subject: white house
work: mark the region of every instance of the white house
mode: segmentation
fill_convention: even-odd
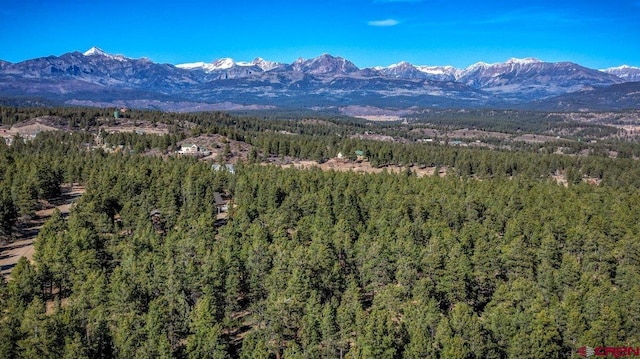
[[[233,164],[226,164],[223,166],[219,164],[214,164],[213,163],[212,168],[214,171],[226,171],[231,174],[235,174],[235,168]]]
[[[183,144],[178,152],[180,154],[195,154],[199,153],[200,149],[199,148],[196,144]]]

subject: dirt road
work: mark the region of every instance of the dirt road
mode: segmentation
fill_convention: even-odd
[[[34,218],[30,221],[26,223],[24,227],[19,229],[18,238],[17,240],[0,247],[0,270],[2,275],[8,279],[13,268],[21,257],[25,257],[30,261],[32,261],[34,250],[33,244],[42,226],[46,221],[54,212],[56,208],[65,216],[70,212],[73,204],[85,191],[84,187],[75,184],[63,186],[61,198],[51,201],[53,203],[45,209],[36,212]]]
[[[33,238],[16,241],[4,246],[0,249],[0,267],[2,275],[4,275],[8,278],[11,271],[19,259],[19,258],[24,257],[31,261],[34,253]]]

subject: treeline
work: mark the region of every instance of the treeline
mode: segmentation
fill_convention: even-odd
[[[0,123],[3,125],[11,125],[37,117],[56,116],[63,118],[65,121],[64,125],[70,129],[88,129],[96,124],[97,119],[103,117],[103,118],[112,117],[115,109],[87,108],[61,107],[20,107],[0,106]]]
[[[637,159],[640,155],[640,146],[637,142],[603,141],[593,143],[586,141],[562,141],[538,144],[491,142],[495,149],[441,145],[436,143],[418,143],[409,139],[415,139],[417,129],[424,125],[368,124],[325,119],[289,120],[261,120],[253,118],[237,118],[221,112],[180,114],[133,110],[127,112],[130,120],[154,124],[163,123],[169,130],[169,135],[164,136],[127,133],[103,134],[104,142],[112,146],[124,146],[126,150],[142,153],[155,148],[167,154],[175,150],[178,142],[188,136],[197,136],[203,134],[220,134],[231,140],[243,141],[256,147],[249,159],[254,162],[276,157],[284,159],[309,159],[324,162],[340,153],[355,160],[355,151],[362,151],[374,167],[382,167],[390,165],[447,167],[459,175],[485,178],[522,176],[545,180],[553,175],[565,175],[572,184],[588,178],[598,180],[603,185],[639,187],[640,175]],[[97,128],[91,126],[104,120],[103,116],[112,116],[111,110],[55,108],[51,109],[18,109],[0,108],[11,116],[15,112],[22,116],[51,115],[82,119],[91,125],[85,139],[88,147],[95,144],[89,133],[97,133]],[[397,142],[387,142],[355,139],[352,135],[361,134],[367,131],[390,135],[401,140]],[[402,141],[403,136],[410,138]],[[564,154],[557,154],[560,149]],[[615,155],[617,159],[609,158]]]
[[[271,156],[311,159],[322,162],[334,157],[340,152],[352,159],[356,159],[355,151],[362,151],[373,166],[380,167],[391,165],[413,166],[447,167],[459,176],[482,178],[510,177],[518,176],[545,181],[555,174],[570,174],[569,183],[578,183],[587,178],[601,180],[600,185],[623,187],[630,186],[636,188],[640,187],[640,165],[637,160],[630,158],[634,153],[625,152],[616,159],[609,158],[609,152],[605,149],[591,156],[582,157],[548,153],[543,146],[537,151],[492,150],[484,148],[471,148],[433,144],[399,143],[339,138],[335,137],[297,136],[278,134],[262,134],[261,136],[246,139],[262,153],[264,158]],[[566,147],[569,151],[579,151],[570,147]],[[632,151],[633,147],[621,147]]]
[[[196,124],[204,131],[225,129],[241,133],[245,132],[284,131],[301,134],[327,135],[341,133],[353,134],[372,129],[383,134],[415,140],[412,130],[421,128],[425,125],[442,130],[460,129],[465,128],[514,134],[526,133],[569,136],[573,138],[605,138],[617,134],[619,130],[610,126],[566,121],[561,115],[553,113],[526,111],[474,109],[464,110],[426,110],[411,115],[411,123],[403,125],[396,123],[377,123],[373,124],[361,119],[341,115],[337,113],[296,110],[278,110],[237,112],[232,115],[221,112],[170,113],[158,111],[130,109],[119,114],[123,118],[182,127],[189,124]],[[90,129],[98,119],[108,120],[112,124],[118,120],[113,117],[116,108],[40,107],[13,107],[0,104],[0,122],[5,125],[11,125],[34,117],[51,116],[58,116],[68,120],[70,129]]]
[[[330,135],[348,136],[369,131],[380,134],[404,139],[412,142],[421,138],[420,130],[426,128],[434,128],[440,131],[446,131],[465,128],[514,134],[528,133],[567,136],[574,139],[604,139],[617,134],[619,130],[610,126],[566,121],[558,114],[539,112],[497,110],[426,110],[417,114],[408,124],[390,123],[373,123],[360,119],[334,114],[310,111],[270,111],[268,116],[258,111],[243,112],[235,115],[219,112],[171,113],[158,111],[130,109],[120,113],[120,119],[115,119],[113,115],[116,108],[38,107],[13,107],[0,105],[0,119],[3,125],[11,125],[31,118],[47,116],[59,116],[62,120],[64,127],[73,130],[96,130],[95,127],[101,124],[113,125],[121,121],[131,120],[154,124],[166,124],[172,134],[184,131],[223,133],[237,140],[245,135],[270,131],[323,136]],[[494,143],[498,139],[488,139]]]
[[[155,124],[159,123],[166,124],[172,134],[180,132],[209,133],[219,133],[232,138],[241,140],[247,133],[252,134],[264,132],[279,132],[283,131],[299,134],[321,135],[321,136],[340,133],[362,133],[367,126],[363,121],[353,120],[345,120],[340,117],[328,119],[311,117],[309,122],[298,118],[293,119],[265,120],[252,117],[238,117],[219,112],[172,113],[157,111],[131,109],[121,113],[119,119],[114,118],[115,108],[93,108],[61,107],[39,108],[0,106],[0,122],[5,125],[11,125],[38,117],[53,116],[60,117],[62,126],[75,130],[85,130],[97,133],[97,125],[114,125],[121,121],[129,121]]]
[[[585,123],[577,123],[567,122],[560,114],[540,111],[498,110],[480,109],[444,109],[434,110],[430,109],[411,115],[412,120],[433,125],[452,128],[466,128],[507,133],[526,133],[558,135],[563,134],[569,134],[573,138],[587,137],[600,138],[617,134],[619,130],[615,127]]]
[[[0,106],[12,107],[29,108],[55,107],[57,104],[53,101],[44,98],[38,97],[6,97],[0,96]]]
[[[254,118],[265,120],[277,120],[281,119],[302,120],[313,118],[314,119],[333,121],[337,120],[341,122],[362,123],[366,123],[366,120],[346,115],[341,114],[338,108],[317,110],[294,108],[278,108],[274,109],[254,110],[244,110],[230,111],[229,113],[235,117]]]

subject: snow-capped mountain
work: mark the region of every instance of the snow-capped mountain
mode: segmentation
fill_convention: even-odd
[[[256,57],[251,63],[251,64],[259,67],[260,68],[264,71],[269,71],[283,67],[285,64],[278,62],[268,61],[263,59],[259,57]]]
[[[179,64],[175,66],[182,69],[193,70],[198,69],[208,73],[224,70],[227,70],[237,66],[240,67],[251,67],[256,66],[263,71],[269,71],[284,66],[284,64],[276,62],[267,61],[259,57],[250,62],[237,62],[230,58],[222,58],[209,63],[199,62]]]
[[[525,65],[542,63],[543,61],[540,60],[536,58],[528,57],[530,58],[521,58],[523,59],[517,58],[510,58],[510,59],[506,61],[506,64],[517,65]]]
[[[208,76],[209,79],[222,79],[243,78],[280,68],[286,65],[276,62],[267,61],[259,57],[250,62],[237,62],[230,58],[222,58],[209,63],[202,62],[188,63],[176,65],[177,68],[188,70],[199,70],[211,76]]]
[[[230,58],[221,58],[210,63],[200,62],[180,64],[176,65],[176,67],[189,70],[198,69],[202,70],[205,72],[209,73],[217,71],[226,70],[230,69],[237,66],[243,67],[247,67],[254,66],[254,63],[241,62],[237,62]]]
[[[321,75],[325,76],[330,75],[342,76],[360,72],[359,68],[351,62],[341,57],[337,57],[327,54],[323,54],[320,56],[312,59],[306,60],[302,58],[297,59],[290,67],[292,71],[312,75]]]
[[[469,86],[493,93],[521,97],[547,97],[576,91],[593,86],[605,86],[625,82],[616,76],[608,74],[570,62],[564,62],[550,63],[531,58],[526,59],[511,59],[504,63],[489,64],[481,62],[470,66],[461,72],[456,80]]]
[[[426,79],[436,81],[456,81],[462,71],[451,66],[417,66],[405,61],[385,67],[378,66],[373,68],[374,69],[383,75],[397,78],[420,79]]]
[[[461,70],[450,66],[416,66],[404,61],[390,66],[361,69],[347,59],[326,54],[310,59],[299,59],[289,65],[257,58],[250,62],[240,62],[226,57],[209,63],[199,62],[177,65],[155,63],[148,59],[133,59],[120,55],[112,55],[96,47],[83,53],[75,52],[12,63],[0,61],[0,96],[36,96],[69,103],[111,103],[136,99],[135,106],[141,107],[144,101],[161,102],[179,101],[181,109],[188,107],[188,103],[236,103],[261,106],[327,106],[370,105],[382,107],[412,107],[451,106],[455,107],[510,106],[530,101],[578,91],[604,87],[637,79],[638,68],[623,67],[599,71],[568,62],[550,63],[531,58],[509,60],[503,63],[478,63]]]
[[[627,82],[640,82],[640,67],[635,67],[626,65],[622,65],[622,66],[605,69],[601,70],[603,72],[614,75],[622,79]]]
[[[119,55],[111,55],[95,47],[83,53],[77,52],[67,53],[60,56],[51,56],[24,61],[19,63],[5,65],[0,74],[0,78],[11,79],[12,87],[33,86],[28,92],[37,92],[37,87],[34,83],[39,79],[50,84],[57,82],[64,83],[72,81],[74,87],[81,87],[89,84],[93,85],[128,88],[137,88],[154,89],[163,88],[165,93],[168,89],[175,89],[198,82],[192,74],[168,64],[157,64],[145,58],[139,59],[132,59]],[[60,92],[73,91],[60,85]],[[23,80],[30,80],[31,85],[25,85]]]
[[[93,47],[83,53],[84,56],[94,56],[105,57],[111,59],[121,61],[125,61],[129,59],[121,55],[112,55],[105,52],[101,49],[97,47]]]
[[[452,66],[415,66],[418,70],[429,75],[431,79],[441,81],[456,81],[459,77],[462,72],[462,70],[457,69]]]
[[[208,73],[221,70],[225,70],[237,65],[232,58],[223,58],[210,63],[200,62],[180,64],[176,65],[177,68],[185,69],[190,70],[198,69]]]
[[[592,86],[604,86],[623,82],[623,80],[613,75],[586,68],[574,63],[567,62],[553,63],[544,62],[534,58],[511,58],[505,62],[491,64],[483,62],[476,63],[464,69],[457,69],[451,66],[415,66],[407,62],[403,62],[387,67],[379,67],[373,68],[384,76],[400,79],[425,79],[437,81],[453,81],[464,84],[476,89],[481,89],[490,93],[512,98],[545,97],[576,91]]]
[[[421,70],[417,67],[407,62],[404,61],[399,63],[391,65],[388,67],[376,67],[375,69],[381,73],[382,75],[394,78],[411,79],[432,79],[429,74]]]

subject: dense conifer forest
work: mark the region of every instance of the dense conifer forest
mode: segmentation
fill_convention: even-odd
[[[0,107],[3,124],[14,124],[39,116],[56,116],[64,131],[40,133],[32,140],[15,139],[10,147],[0,141],[0,228],[2,240],[11,242],[22,221],[33,216],[40,202],[58,197],[64,183],[81,183],[87,188],[67,217],[55,212],[36,236],[34,262],[21,258],[8,281],[0,277],[0,358],[573,358],[579,346],[640,346],[640,146],[630,141],[560,142],[575,153],[589,149],[590,156],[559,155],[546,143],[489,149],[412,142],[410,125],[376,125],[345,119],[311,121],[256,119],[218,113],[174,114],[149,111],[129,111],[129,119],[168,126],[168,135],[111,134],[103,138],[109,145],[122,145],[125,150],[112,153],[94,147],[98,125],[113,120],[113,109],[56,108],[28,109]],[[260,162],[273,157],[325,161],[340,151],[349,155],[360,149],[374,166],[396,165],[449,167],[447,176],[417,177],[414,172],[367,174],[278,167]],[[212,170],[211,162],[171,155],[180,139],[201,134],[217,134],[252,145],[252,155],[232,172]],[[369,130],[407,140],[383,142],[350,137]],[[229,201],[227,216],[218,216],[215,192]],[[568,185],[558,184],[550,175],[563,172]],[[607,155],[618,150],[617,159]]]

